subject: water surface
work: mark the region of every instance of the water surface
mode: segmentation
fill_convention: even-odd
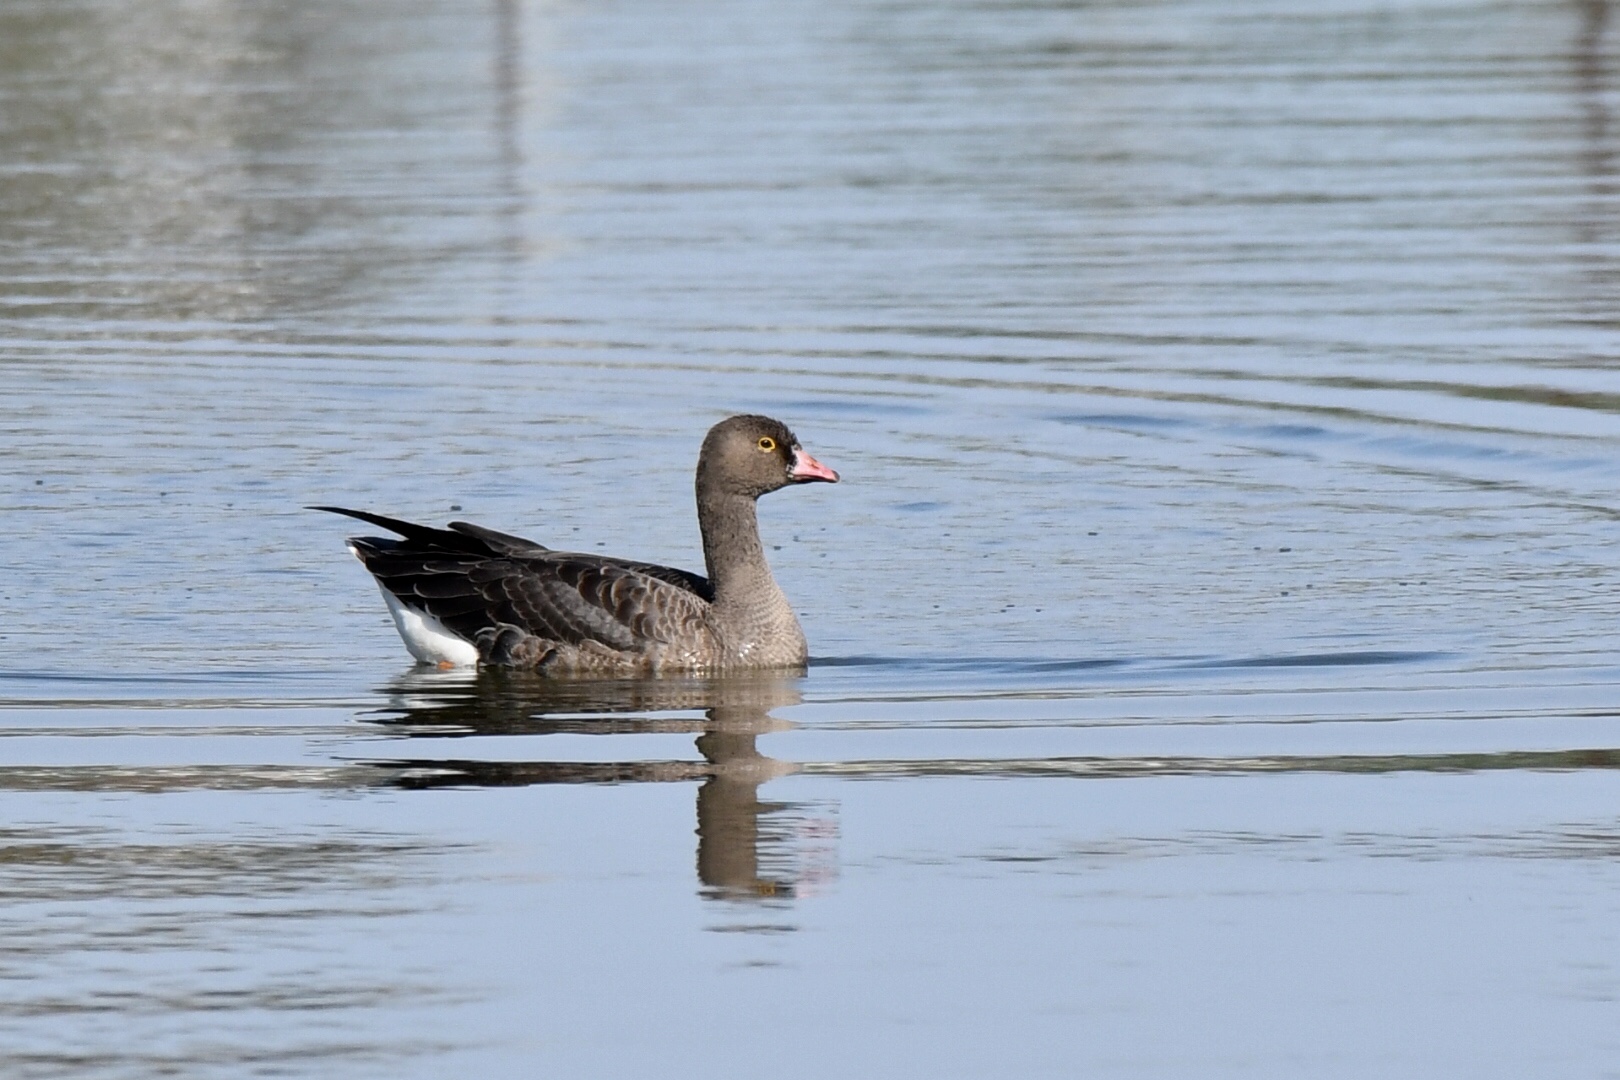
[[[1620,969],[1620,635],[1611,616],[1620,442],[1617,32],[1609,3],[770,4],[211,3],[24,0],[0,10],[0,469],[6,477],[0,696],[0,1072],[17,1077],[575,1075],[1614,1076]],[[577,685],[412,670],[373,588],[341,548],[345,524],[299,508],[329,502],[431,521],[464,518],[565,546],[699,567],[689,474],[702,431],[736,410],[780,415],[845,482],[770,496],[760,508],[769,552],[813,642],[807,676]]]

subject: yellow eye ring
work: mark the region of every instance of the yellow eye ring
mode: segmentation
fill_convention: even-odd
[[[761,451],[770,452],[775,450],[777,445],[773,438],[766,436],[759,439],[757,445]]]

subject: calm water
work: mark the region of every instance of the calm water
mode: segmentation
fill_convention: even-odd
[[[14,0],[0,8],[0,469],[6,478],[0,634],[0,1071],[8,1077],[879,1076],[1620,1077],[1620,627],[1613,618],[1620,497],[1620,18],[1606,2],[769,3]],[[761,508],[767,543],[816,656],[807,678],[572,685],[413,670],[337,521],[298,508],[328,501],[433,521],[459,516],[562,545],[700,567],[689,475],[702,430],[742,409],[782,416],[845,483],[773,495]]]

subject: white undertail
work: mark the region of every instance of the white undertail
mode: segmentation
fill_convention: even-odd
[[[418,662],[466,667],[475,666],[479,659],[478,651],[472,643],[448,630],[439,619],[428,613],[409,607],[379,583],[379,588],[407,650]]]

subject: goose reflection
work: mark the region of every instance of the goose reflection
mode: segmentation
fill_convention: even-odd
[[[476,673],[409,673],[384,689],[389,704],[369,718],[408,736],[440,739],[478,736],[553,735],[693,734],[701,760],[565,761],[558,760],[492,761],[473,757],[413,758],[378,763],[398,786],[410,788],[587,783],[697,782],[697,875],[706,896],[728,899],[792,899],[806,879],[824,876],[820,870],[800,866],[793,831],[802,819],[795,804],[761,800],[758,788],[767,781],[795,772],[795,765],[763,755],[755,745],[760,734],[790,729],[793,725],[770,714],[771,709],[801,702],[797,677],[758,673],[742,677],[603,681],[571,681],[542,678],[521,672],[493,670]]]

